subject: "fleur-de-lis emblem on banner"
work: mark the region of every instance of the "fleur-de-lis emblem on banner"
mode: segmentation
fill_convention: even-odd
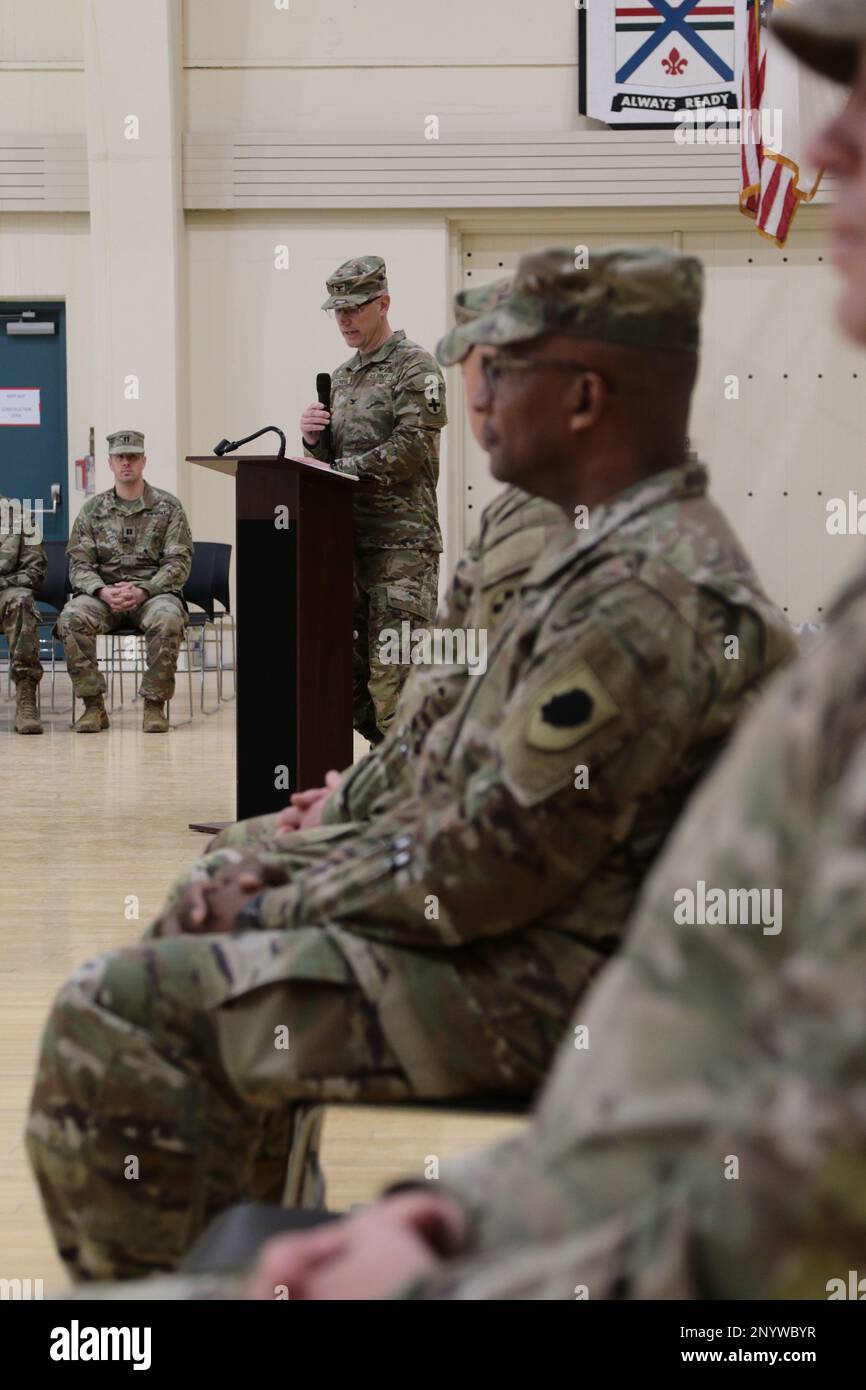
[[[673,47],[667,57],[662,59],[662,65],[669,76],[677,76],[681,75],[688,62],[686,58],[681,56],[677,48]]]

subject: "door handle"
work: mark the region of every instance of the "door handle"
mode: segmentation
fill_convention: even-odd
[[[62,496],[62,489],[60,483],[53,483],[50,490],[52,506],[49,508],[37,507],[32,509],[32,515],[56,515],[60,507]]]

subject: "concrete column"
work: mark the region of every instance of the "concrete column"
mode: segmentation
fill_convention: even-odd
[[[181,6],[172,0],[85,0],[85,74],[94,306],[93,315],[97,491],[110,485],[105,434],[121,428],[138,428],[146,434],[147,479],[186,500],[186,370],[184,316],[184,234],[181,189]]]

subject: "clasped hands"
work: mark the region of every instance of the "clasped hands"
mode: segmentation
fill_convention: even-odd
[[[309,829],[321,825],[324,806],[331,793],[338,789],[342,780],[339,772],[332,770],[326,774],[324,786],[293,794],[290,800],[290,805],[277,814],[277,835],[285,835],[300,830]]]
[[[151,929],[151,936],[160,938],[194,934],[224,934],[235,930],[237,915],[249,901],[265,888],[280,886],[288,881],[289,875],[281,866],[261,862],[251,857],[246,857],[237,862],[226,864],[212,877],[198,880],[188,885],[176,901],[157,918]]]
[[[139,606],[147,600],[150,596],[147,591],[127,581],[121,581],[114,585],[105,586],[98,591],[96,596],[108,605],[115,612],[127,611]]]
[[[261,862],[250,854],[237,862],[224,865],[212,878],[204,878],[189,885],[175,902],[158,917],[151,929],[151,937],[166,937],[190,934],[209,934],[228,933],[235,929],[237,916],[244,906],[263,889],[280,886],[288,882],[289,874],[279,865]],[[334,770],[326,775],[325,786],[294,794],[291,799],[292,804],[279,813],[276,834],[283,836],[320,825],[325,800],[340,785],[341,775]]]

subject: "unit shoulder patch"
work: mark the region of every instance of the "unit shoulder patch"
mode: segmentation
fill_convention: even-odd
[[[552,678],[539,691],[530,709],[525,728],[525,739],[530,748],[550,752],[572,747],[621,714],[619,707],[586,662],[580,661],[565,673]]]
[[[587,660],[561,649],[553,654],[548,673],[541,672],[514,700],[504,722],[501,735],[503,779],[510,792],[522,806],[533,806],[556,794],[572,782],[576,763],[603,757],[618,746],[629,719]]]

